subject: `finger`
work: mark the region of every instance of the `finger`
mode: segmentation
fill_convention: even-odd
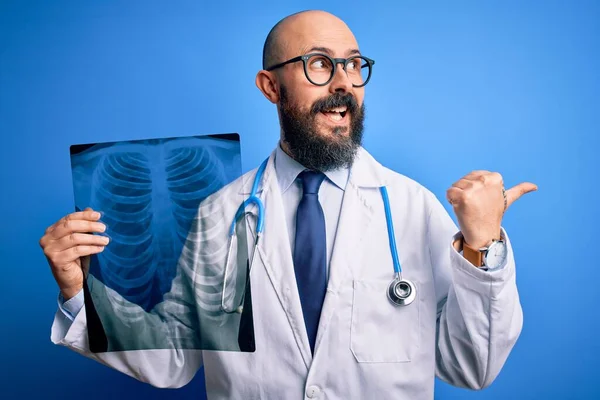
[[[76,260],[81,257],[83,257],[102,252],[105,248],[105,246],[97,246],[83,245],[79,246],[73,247],[65,251],[59,253],[54,257],[52,259],[55,264],[69,263]]]
[[[470,179],[485,175],[490,173],[489,171],[485,170],[475,170],[464,176],[463,179]]]
[[[527,193],[537,190],[537,185],[528,182],[524,182],[517,185],[507,190],[506,189],[507,204],[507,208],[522,196]]]
[[[473,187],[474,183],[473,181],[468,180],[464,178],[461,179],[453,184],[452,187],[458,188],[464,190],[468,189]]]
[[[98,211],[93,210],[92,208],[88,207],[83,211],[75,212],[68,215],[63,218],[66,220],[83,220],[96,221],[100,219],[101,215],[102,214]]]
[[[83,220],[65,219],[62,223],[57,226],[50,234],[51,238],[57,240],[72,233],[103,233],[106,229],[106,225],[100,222],[98,222]]]
[[[51,232],[66,221],[69,220],[83,220],[96,221],[101,218],[101,212],[96,211],[89,207],[87,207],[84,211],[80,211],[69,214],[62,218],[52,225],[46,230],[46,234]]]
[[[485,185],[492,184],[496,184],[503,185],[503,179],[501,174],[497,172],[481,171],[474,171],[473,173],[466,175],[463,179],[474,182],[482,183]]]
[[[58,240],[53,243],[51,251],[55,252],[59,252],[64,251],[70,248],[83,245],[106,246],[109,242],[110,239],[108,237],[85,233],[72,233],[65,236]]]
[[[451,205],[456,206],[462,197],[464,192],[463,190],[457,187],[452,187],[446,191],[446,197],[448,201]]]

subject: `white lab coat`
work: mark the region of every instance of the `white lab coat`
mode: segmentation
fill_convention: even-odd
[[[351,172],[345,192],[330,267],[329,281],[318,330],[314,358],[311,353],[302,315],[280,191],[275,174],[272,154],[259,189],[266,208],[265,229],[251,275],[256,351],[252,353],[190,350],[149,350],[93,354],[88,351],[85,312],[81,311],[67,330],[62,312],[58,311],[53,325],[52,340],[141,380],[160,387],[179,387],[189,382],[200,367],[204,364],[207,391],[209,399],[432,399],[435,375],[454,385],[478,389],[488,386],[498,375],[521,331],[522,313],[516,285],[513,253],[509,241],[507,265],[495,272],[479,271],[450,246],[458,229],[435,196],[419,184],[380,165],[362,148]],[[417,299],[407,307],[393,307],[386,296],[386,289],[393,276],[393,265],[389,246],[384,207],[379,188],[384,184],[388,189],[398,250],[404,276],[417,285]],[[250,193],[255,170],[224,188],[200,206],[199,216],[220,214],[223,222],[218,235],[213,231],[210,236],[224,239],[241,197]],[[255,218],[248,216],[247,235],[254,235]],[[180,296],[194,291],[181,290]]]

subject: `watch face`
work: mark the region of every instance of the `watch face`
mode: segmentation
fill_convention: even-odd
[[[497,241],[499,242],[493,242],[490,246],[486,256],[485,257],[485,265],[490,269],[494,269],[499,267],[503,264],[506,259],[507,255],[507,248],[506,243]]]

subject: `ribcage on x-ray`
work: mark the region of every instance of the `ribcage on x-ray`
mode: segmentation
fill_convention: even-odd
[[[104,212],[102,219],[106,224],[111,243],[98,257],[101,280],[128,300],[148,310],[162,300],[162,295],[169,290],[176,272],[177,262],[199,203],[226,183],[220,161],[209,149],[198,147],[171,148],[149,144],[132,151],[112,152],[101,157],[93,176],[91,206]],[[115,306],[119,303],[118,299],[112,299]]]

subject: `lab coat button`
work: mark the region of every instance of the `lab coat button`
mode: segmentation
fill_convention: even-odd
[[[321,392],[321,390],[318,386],[314,385],[312,385],[307,388],[306,394],[308,398],[318,398]]]

